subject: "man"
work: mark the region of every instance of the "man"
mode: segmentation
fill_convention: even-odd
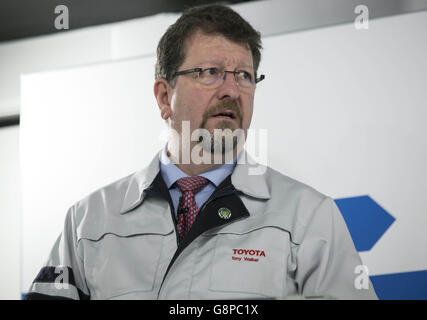
[[[257,165],[258,171],[248,161],[249,157],[242,146],[251,122],[256,84],[264,78],[256,74],[261,56],[260,35],[234,11],[224,6],[210,5],[188,9],[167,31],[159,42],[154,90],[161,116],[169,124],[170,134],[167,145],[146,168],[94,192],[70,208],[63,232],[55,244],[48,260],[32,284],[26,299],[51,298],[92,299],[249,299],[264,298],[279,299],[291,296],[318,296],[349,299],[365,299],[376,298],[372,285],[367,289],[357,289],[355,268],[362,264],[342,217],[332,199],[299,182],[289,178],[270,168]]]

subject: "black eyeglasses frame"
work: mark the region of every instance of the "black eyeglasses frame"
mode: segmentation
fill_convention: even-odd
[[[192,73],[199,72],[199,73],[207,70],[212,68],[201,69],[203,68],[191,68],[193,69],[188,69],[176,72],[173,74],[172,79],[176,78],[178,76],[187,74]],[[255,84],[256,84],[265,79],[265,75],[261,73],[260,77],[256,78],[255,79]],[[225,70],[222,72],[227,73],[232,73],[234,77],[235,75],[235,74],[240,72],[242,71],[229,71]]]

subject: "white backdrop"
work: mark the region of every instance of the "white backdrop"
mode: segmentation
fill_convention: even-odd
[[[252,129],[268,129],[268,164],[287,175],[311,185],[332,198],[348,197],[368,194],[397,219],[371,251],[361,253],[362,259],[369,269],[371,275],[427,269],[426,228],[427,187],[426,104],[427,45],[421,31],[427,28],[427,12],[371,20],[369,30],[357,30],[350,24],[264,38],[264,55],[259,71],[267,76],[257,89]],[[153,85],[154,55],[135,59],[27,75],[21,78],[22,107],[21,112],[21,153],[23,196],[23,257],[22,291],[26,291],[46,258],[54,241],[61,231],[66,211],[74,202],[98,188],[145,166],[162,144],[159,138],[164,125],[160,118],[152,91]]]

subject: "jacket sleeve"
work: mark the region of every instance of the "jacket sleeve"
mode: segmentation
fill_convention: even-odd
[[[27,300],[53,299],[90,299],[90,294],[85,279],[82,259],[78,256],[77,249],[77,242],[75,216],[74,206],[67,213],[66,219],[63,231],[55,243],[46,262],[36,277],[24,299]]]
[[[297,262],[296,279],[300,293],[305,296],[319,295],[339,299],[377,299],[374,289],[367,273],[361,274],[360,271],[366,270],[355,248],[354,244],[341,213],[332,198],[326,197],[319,205],[314,212],[310,220],[307,224],[303,239],[297,250]]]

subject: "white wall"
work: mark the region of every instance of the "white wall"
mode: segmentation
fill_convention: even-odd
[[[264,42],[265,49],[261,70],[268,76],[257,94],[253,128],[268,128],[269,140],[269,164],[283,172],[302,181],[335,198],[369,195],[397,219],[371,251],[361,253],[363,262],[369,266],[370,275],[415,271],[427,269],[427,217],[424,212],[427,207],[427,126],[427,94],[426,85],[427,63],[427,44],[423,30],[427,30],[427,12],[418,13],[373,20],[368,31],[358,31],[350,24],[266,38]]]
[[[19,150],[18,127],[5,128],[0,130],[0,175],[1,179],[0,188],[0,253],[2,257],[0,271],[0,299],[19,299],[21,294],[20,286],[21,268],[20,258],[21,252],[21,230],[20,226],[21,220],[21,180],[19,166]]]
[[[50,35],[21,40],[0,43],[0,115],[15,113],[19,113],[20,103],[20,75],[29,73],[133,57],[153,55],[158,41],[166,28],[176,20],[179,15],[170,13],[97,26],[74,30],[62,30]],[[360,0],[321,0],[270,0],[266,1],[255,1],[231,6],[237,11],[265,36],[293,32],[353,21],[355,17],[354,8],[360,4]],[[386,0],[366,0],[362,2],[369,7],[369,17],[371,18],[427,9],[427,3],[423,0],[390,1]],[[55,17],[48,13],[46,19],[52,19],[52,25]],[[70,9],[72,15],[72,5]]]

